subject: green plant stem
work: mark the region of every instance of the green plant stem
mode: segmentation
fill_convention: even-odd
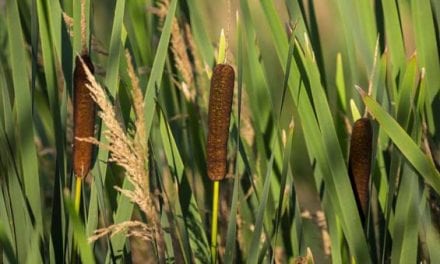
[[[81,191],[82,179],[78,177],[76,178],[75,189],[75,205],[74,203],[75,208],[75,212],[79,215],[80,204],[81,198],[80,200],[81,195]]]
[[[214,181],[213,188],[213,203],[212,212],[211,237],[211,263],[216,263],[217,257],[217,240],[218,220],[218,214],[219,194],[219,190],[220,188],[219,181]]]

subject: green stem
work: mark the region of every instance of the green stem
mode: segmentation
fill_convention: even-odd
[[[79,215],[80,203],[81,199],[81,189],[82,179],[78,177],[76,178],[75,189],[75,205],[74,203],[75,208],[75,212]]]
[[[216,263],[217,257],[217,236],[218,224],[217,226],[218,220],[218,214],[219,194],[219,181],[214,181],[213,190],[213,202],[212,213],[211,236],[211,263]]]

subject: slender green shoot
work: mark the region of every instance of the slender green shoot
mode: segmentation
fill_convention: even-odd
[[[75,194],[74,199],[75,203],[74,204],[75,212],[79,215],[80,204],[81,200],[81,191],[82,179],[80,177],[76,177],[75,188]]]
[[[219,196],[219,192],[220,186],[219,181],[214,181],[213,184],[213,204],[212,211],[213,211],[212,215],[211,232],[211,263],[216,263],[217,255],[217,241],[218,221],[218,212]]]

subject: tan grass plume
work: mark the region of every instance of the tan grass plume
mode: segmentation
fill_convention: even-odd
[[[147,216],[148,224],[134,221],[126,221],[121,223],[117,223],[111,226],[96,230],[94,235],[88,239],[90,242],[108,234],[114,235],[114,234],[127,231],[129,236],[135,236],[145,239],[149,239],[154,238],[159,246],[162,242],[162,238],[161,231],[155,204],[149,190],[148,175],[147,148],[143,114],[143,100],[142,93],[131,62],[130,57],[127,52],[128,68],[129,75],[132,82],[132,92],[134,111],[136,116],[135,127],[136,132],[134,138],[128,137],[120,123],[118,122],[115,110],[103,89],[96,81],[90,71],[86,71],[90,84],[86,86],[90,91],[93,99],[100,108],[99,116],[103,121],[107,128],[103,133],[109,143],[105,145],[93,138],[80,139],[95,144],[110,150],[110,157],[109,161],[114,162],[120,166],[125,170],[125,175],[133,186],[133,190],[128,190],[115,187],[122,194],[129,198],[131,202],[137,204],[141,211]]]

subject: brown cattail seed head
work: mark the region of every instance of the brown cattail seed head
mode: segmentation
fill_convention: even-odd
[[[367,118],[361,118],[356,121],[353,126],[351,139],[349,159],[349,174],[352,186],[356,197],[356,201],[361,214],[361,218],[364,222],[368,210],[369,188],[369,179],[371,167],[372,145],[372,128],[370,120]]]
[[[87,66],[93,74],[94,69],[93,65],[88,55],[81,55],[84,65],[78,56],[76,57],[74,75],[74,99],[73,103],[74,107],[74,133],[73,156],[73,166],[75,175],[81,178],[85,177],[88,173],[91,167],[93,147],[91,143],[77,140],[80,138],[94,137],[95,113],[95,104],[86,85],[90,83],[87,78],[84,66]]]
[[[229,131],[230,116],[232,104],[234,84],[235,75],[234,70],[229,64],[217,64],[214,69],[212,76],[209,100],[208,121],[207,159],[208,177],[214,181],[223,179],[227,172],[227,146]]]

